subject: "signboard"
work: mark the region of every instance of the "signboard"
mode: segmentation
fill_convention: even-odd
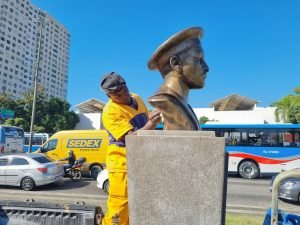
[[[14,114],[15,112],[11,110],[7,109],[4,109],[0,110],[0,117],[2,117],[4,119],[14,118]]]

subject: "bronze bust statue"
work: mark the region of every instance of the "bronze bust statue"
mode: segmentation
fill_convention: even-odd
[[[154,53],[148,63],[148,68],[151,70],[159,70],[164,80],[164,82],[156,93],[148,99],[149,103],[155,108],[160,110],[162,113],[164,121],[164,130],[200,130],[199,122],[192,108],[188,103],[188,99],[189,89],[198,89],[204,86],[206,75],[209,69],[204,59],[204,53],[201,44],[200,39],[203,35],[203,30],[199,27],[192,27],[175,34],[162,44]]]

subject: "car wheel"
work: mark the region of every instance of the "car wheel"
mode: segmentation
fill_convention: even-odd
[[[90,174],[92,178],[96,180],[99,173],[102,169],[100,166],[93,166],[90,170]]]
[[[103,188],[104,192],[109,193],[109,180],[106,180],[103,185]]]
[[[246,161],[242,163],[241,163],[239,167],[239,173],[241,177],[248,179],[252,179],[256,178],[259,174],[260,173],[259,170],[258,165],[251,161]]]
[[[35,184],[34,180],[30,177],[24,177],[21,181],[21,188],[26,191],[30,191],[34,189],[35,188]]]

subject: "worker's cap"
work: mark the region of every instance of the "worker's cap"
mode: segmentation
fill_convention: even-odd
[[[110,93],[114,93],[120,91],[126,84],[125,80],[118,74],[114,72],[112,72],[104,76],[101,82],[101,88],[105,91]]]
[[[154,53],[151,58],[148,62],[148,68],[151,70],[159,69],[173,56],[178,55],[181,53],[186,51],[191,48],[195,46],[201,46],[200,39],[203,35],[203,31],[202,28],[198,27],[194,27],[183,30],[177,33],[171,37],[160,46]]]

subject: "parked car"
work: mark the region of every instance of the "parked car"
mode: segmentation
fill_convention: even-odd
[[[101,171],[100,172],[97,177],[97,187],[104,190],[104,192],[108,193],[109,191],[109,186],[108,173],[107,169],[105,169]]]
[[[290,178],[282,181],[280,184],[278,196],[281,200],[282,199],[290,201],[297,202],[300,204],[300,178]],[[284,171],[292,169],[299,169],[299,174],[300,172],[300,161],[298,161],[292,164],[283,164],[282,171]],[[271,181],[270,186],[270,191],[272,191],[273,182],[276,176],[274,176]]]
[[[0,159],[0,185],[20,186],[24,190],[29,191],[33,190],[37,186],[39,186],[47,184],[61,181],[63,178],[64,172],[62,163],[53,161],[47,157],[42,154],[36,154],[20,154],[1,156]]]

